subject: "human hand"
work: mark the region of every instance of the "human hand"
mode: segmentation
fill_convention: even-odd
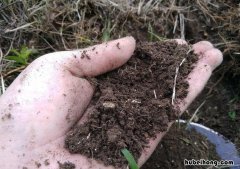
[[[0,159],[0,168],[12,169],[19,168],[38,168],[40,163],[42,168],[58,168],[58,162],[63,163],[69,161],[75,164],[77,168],[87,169],[88,168],[100,168],[105,169],[113,167],[106,167],[95,161],[78,154],[70,154],[64,147],[64,141],[66,134],[74,124],[81,122],[81,118],[93,94],[94,90],[90,83],[83,77],[92,76],[96,76],[116,68],[124,64],[131,56],[135,48],[135,40],[129,36],[118,40],[87,48],[89,57],[81,59],[82,50],[58,52],[45,55],[39,58],[29,65],[17,78],[0,98],[0,104],[1,108],[0,113],[0,140],[1,144]],[[182,113],[203,88],[210,76],[213,69],[217,67],[222,61],[222,55],[220,51],[216,49],[208,42],[199,42],[193,46],[195,53],[199,54],[200,58],[195,68],[190,75],[191,79],[188,80],[190,84],[189,93],[185,101],[188,104],[180,105]],[[142,165],[151,154],[165,133],[159,133],[158,137],[150,142],[150,147],[144,151],[139,160],[139,165]],[[122,45],[120,49],[115,46],[118,42]],[[178,40],[178,44],[186,42]]]

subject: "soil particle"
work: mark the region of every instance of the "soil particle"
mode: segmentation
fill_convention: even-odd
[[[72,163],[68,161],[69,162],[66,162],[62,163],[58,162],[59,165],[59,169],[75,169],[76,168],[75,164]]]
[[[8,114],[3,115],[1,119],[2,119],[2,121],[9,119],[13,118],[12,117],[11,113],[6,113]]]
[[[91,59],[89,55],[88,55],[86,50],[84,50],[81,55],[81,59],[87,58],[89,61]]]
[[[38,168],[42,167],[41,166],[41,163],[40,163],[36,161],[35,164],[37,167]]]
[[[50,164],[49,161],[49,159],[47,159],[44,161],[44,165],[47,166]]]
[[[127,148],[137,160],[141,156],[143,149],[147,147],[150,138],[155,138],[157,133],[167,130],[169,122],[176,119],[179,115],[179,109],[177,106],[173,107],[171,101],[173,89],[174,79],[176,75],[176,69],[185,57],[186,61],[181,65],[177,79],[175,104],[186,97],[188,92],[188,84],[185,80],[192,69],[197,60],[197,56],[191,53],[187,54],[190,46],[184,45],[179,45],[175,42],[143,42],[138,44],[134,55],[125,65],[118,69],[97,77],[95,85],[96,91],[89,105],[90,109],[87,121],[79,126],[75,126],[68,134],[65,140],[65,147],[71,153],[80,153],[90,158],[94,158],[106,165],[112,165],[118,168],[126,168],[127,162],[121,154],[121,149]]]
[[[112,143],[113,143],[121,139],[122,131],[121,133],[121,128],[117,127],[119,126],[114,126],[114,127],[110,129],[106,132],[108,141]]]
[[[71,121],[70,113],[68,113],[65,118],[68,123],[72,122]]]
[[[112,102],[104,102],[103,105],[104,108],[108,109],[112,109],[116,108],[116,105]]]
[[[116,45],[117,48],[120,49],[120,44],[119,41]]]

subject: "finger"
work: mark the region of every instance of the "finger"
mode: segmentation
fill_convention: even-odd
[[[221,51],[217,49],[213,48],[211,49],[206,51],[204,54],[205,58],[204,56],[201,60],[201,62],[206,64],[210,66],[212,70],[213,70],[221,64],[223,60],[223,57]]]
[[[60,64],[61,64],[65,67],[71,72],[75,75],[79,77],[88,76],[93,77],[91,76],[96,76],[101,74],[119,67],[128,61],[128,60],[132,55],[135,49],[136,43],[134,38],[132,37],[127,37],[116,40],[115,40],[98,45],[84,49],[81,50],[69,51],[60,52],[61,57],[56,58],[60,60]]]
[[[223,59],[222,54],[218,49],[210,49],[204,53],[204,57],[199,60],[199,61],[193,70],[189,75],[188,77],[189,87],[189,92],[185,100],[186,104],[180,106],[182,111],[184,111],[189,105],[196,97],[202,90],[206,84],[211,75],[213,70],[221,63]]]
[[[210,77],[212,73],[212,70],[218,66],[222,61],[222,53],[218,50],[212,47],[208,49],[210,50],[205,50],[203,47],[201,52],[200,48],[196,48],[202,55],[203,56],[198,62],[193,70],[189,75],[187,81],[188,79],[189,85],[189,92],[186,98],[183,103],[179,105],[180,107],[181,112],[184,112],[185,110],[196,97],[202,90]],[[167,132],[168,131],[160,133],[159,133],[156,138],[157,139],[151,140],[150,140],[149,144],[149,148],[145,149],[138,162],[140,166],[148,159],[162,138]],[[168,129],[169,129],[173,123],[172,121],[170,124],[169,122]]]
[[[211,43],[207,41],[201,41],[193,45],[193,47],[194,53],[198,54],[200,59],[202,59],[202,63],[203,62],[211,66],[211,67],[213,71],[216,67],[220,65],[223,60],[222,53],[217,49],[215,49]],[[205,55],[204,56],[204,57],[201,56]]]
[[[196,53],[198,55],[200,56],[198,57],[202,57],[205,52],[209,50],[214,48],[212,44],[210,42],[206,41],[201,41],[197,43],[192,46],[194,51],[194,53]]]

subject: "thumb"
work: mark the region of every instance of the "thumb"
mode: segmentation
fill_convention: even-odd
[[[104,43],[83,49],[80,50],[70,51],[57,52],[58,58],[57,58],[60,64],[67,68],[72,74],[79,77],[83,77],[86,76],[91,77],[96,76],[119,67],[128,61],[128,60],[132,55],[135,49],[136,43],[134,38],[132,37],[126,37],[124,38],[123,38]]]

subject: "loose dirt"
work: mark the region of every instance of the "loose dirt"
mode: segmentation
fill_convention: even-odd
[[[240,33],[239,0],[185,1],[164,1],[153,3],[144,0],[139,9],[139,1],[129,1],[129,3],[124,2],[123,7],[127,5],[127,8],[122,8],[122,1],[112,0],[114,2],[98,3],[94,1],[80,1],[77,6],[77,10],[72,1],[63,0],[49,3],[41,3],[37,5],[34,3],[25,3],[21,1],[15,1],[18,3],[10,3],[3,1],[1,7],[0,20],[3,21],[0,30],[7,30],[0,32],[0,45],[3,52],[3,56],[8,55],[9,47],[12,49],[21,49],[22,45],[26,45],[29,48],[36,48],[40,54],[30,56],[29,63],[37,57],[50,52],[69,49],[70,48],[79,48],[100,42],[104,33],[106,33],[106,22],[112,27],[110,37],[112,39],[130,35],[141,41],[145,40],[152,41],[164,38],[172,39],[181,37],[181,31],[184,30],[186,40],[191,43],[194,43],[201,40],[208,40],[214,44],[224,53],[224,63],[213,74],[212,78],[217,78],[207,85],[205,90],[202,95],[195,101],[189,109],[190,114],[184,113],[188,120],[203,101],[207,99],[204,105],[201,109],[198,115],[199,119],[198,122],[202,123],[226,136],[240,147],[240,101],[239,97],[240,93],[240,72],[239,68],[240,62],[239,52],[240,46]],[[2,73],[6,87],[10,85],[22,69],[11,66],[3,59],[1,66],[3,66]],[[26,23],[33,23],[30,29],[21,29],[17,31],[8,31],[13,30]],[[84,16],[80,21],[76,11],[83,11]],[[229,118],[229,112],[236,112],[236,118]],[[180,19],[182,14],[185,27],[182,29]],[[214,89],[212,93],[206,94],[211,88]],[[53,33],[57,30],[64,31],[60,33]],[[6,116],[3,120],[9,120]],[[17,18],[14,16],[22,16]]]
[[[213,76],[209,81],[206,86],[202,93],[197,97],[188,109],[188,113],[184,113],[183,116],[184,119],[189,119],[192,115],[192,114],[199,106],[204,100],[205,103],[198,112],[196,117],[195,122],[203,124],[208,127],[218,132],[234,143],[237,147],[240,155],[240,115],[239,117],[240,111],[240,101],[238,95],[239,95],[233,87],[229,85],[229,81],[223,81],[219,83],[216,87],[214,85],[216,81],[217,76]],[[233,116],[230,115],[230,111],[236,114]],[[211,90],[210,94],[207,93]],[[235,82],[232,82],[232,86],[233,84]]]
[[[200,160],[198,159],[213,160],[220,160],[216,152],[214,145],[209,142],[206,138],[202,136],[194,130],[185,130],[186,125],[180,125],[176,124],[172,126],[168,133],[165,135],[163,139],[159,144],[150,158],[141,168],[142,169],[197,169],[201,169],[212,168],[212,166],[184,166],[184,159],[190,160],[193,159]]]
[[[59,169],[75,169],[76,167],[74,166],[76,165],[70,162],[66,162],[62,163],[58,162],[59,166]]]
[[[95,81],[95,86],[96,90],[92,100],[88,107],[89,111],[88,120],[83,124],[79,126],[75,126],[68,134],[65,141],[65,147],[72,153],[79,153],[102,162],[106,165],[112,165],[118,168],[126,167],[127,163],[121,153],[121,149],[127,148],[137,160],[139,158],[144,148],[148,147],[148,142],[150,138],[155,138],[157,133],[167,130],[167,124],[171,121],[176,119],[179,115],[179,108],[176,106],[172,106],[172,96],[174,85],[174,79],[176,75],[176,69],[184,59],[186,59],[181,66],[177,77],[176,90],[176,99],[174,102],[175,105],[185,98],[188,92],[188,84],[185,80],[192,69],[194,64],[197,60],[197,56],[190,52],[190,47],[185,45],[179,45],[175,42],[155,42],[149,43],[139,43],[133,57],[125,65],[118,69],[97,77]],[[116,45],[117,49],[121,44],[117,43]]]

